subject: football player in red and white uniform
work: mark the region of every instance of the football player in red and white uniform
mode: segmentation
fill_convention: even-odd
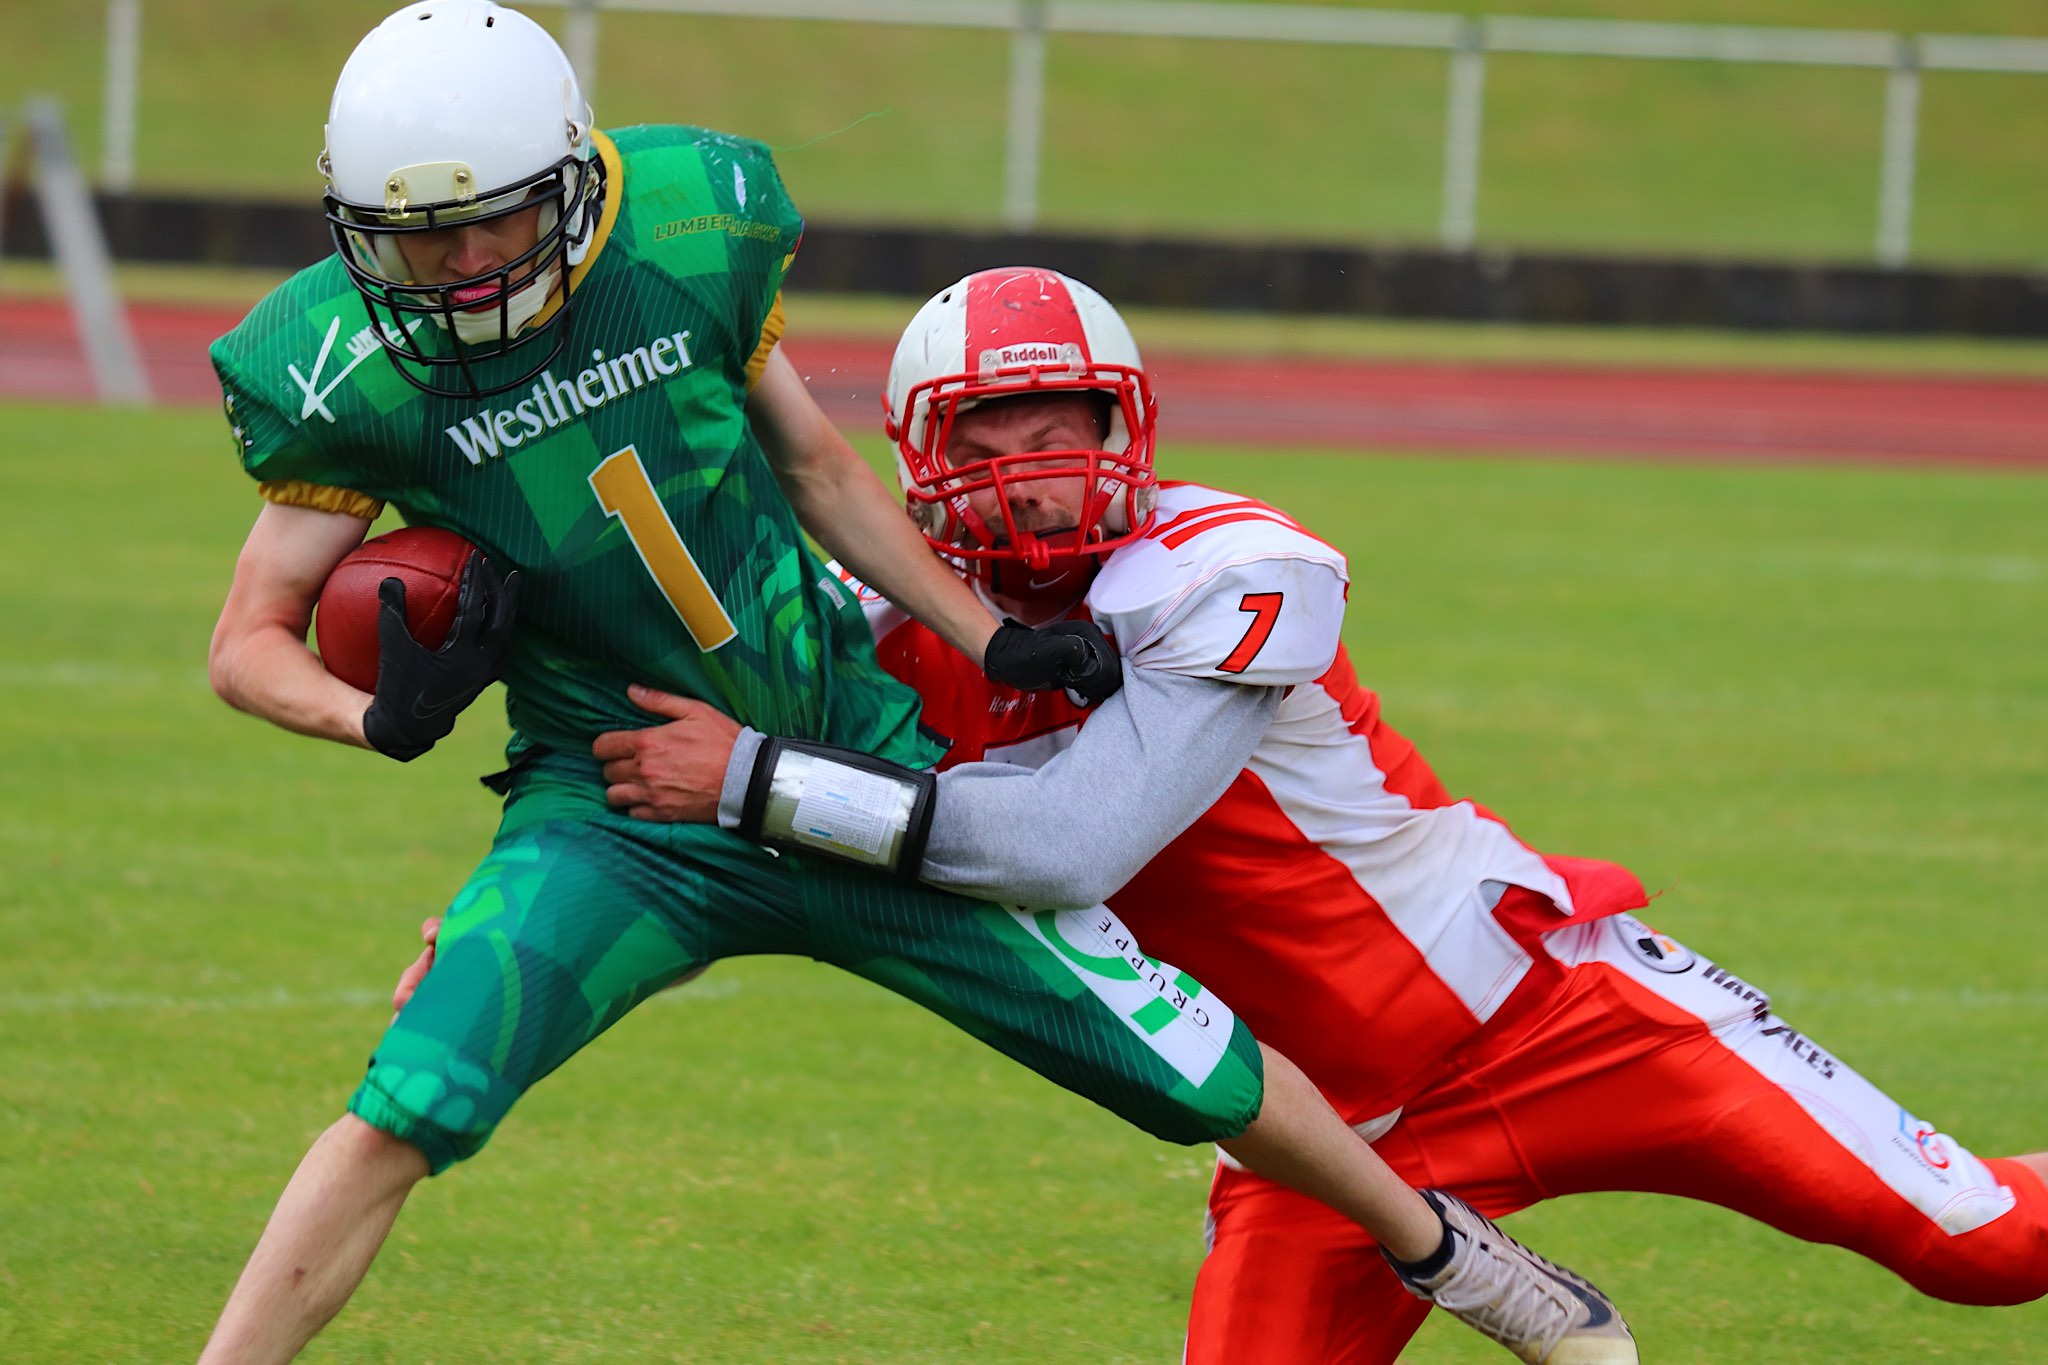
[[[1886,1095],[1777,1015],[1766,993],[1633,916],[1646,902],[1637,878],[1614,864],[1538,854],[1482,805],[1453,798],[1356,677],[1339,640],[1348,579],[1345,557],[1284,511],[1220,489],[1154,480],[1154,395],[1125,325],[1095,291],[1048,270],[1010,269],[972,274],[925,304],[898,345],[886,399],[909,512],[999,611],[1030,624],[1086,616],[1104,628],[1123,658],[1125,688],[1100,707],[997,687],[929,630],[863,590],[883,663],[923,693],[926,723],[951,739],[923,865],[927,881],[1038,907],[1107,902],[1145,946],[1217,991],[1311,1078],[1405,1179],[1453,1191],[1492,1217],[1577,1190],[1655,1190],[1723,1204],[1800,1237],[1855,1249],[1934,1297],[1981,1305],[2027,1302],[2048,1292],[2048,1155],[1984,1160]],[[1224,1160],[1209,1196],[1210,1248],[1193,1294],[1189,1365],[1301,1365],[1392,1360],[1426,1315],[1353,1223]],[[637,691],[639,704],[673,718],[612,771],[614,800],[647,817],[738,820],[763,739],[695,703]]]

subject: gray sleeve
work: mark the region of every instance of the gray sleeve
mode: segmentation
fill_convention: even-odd
[[[1103,902],[1220,797],[1248,761],[1275,715],[1286,688],[1246,686],[1127,665],[1123,689],[1096,710],[1070,747],[1037,770],[995,762],[965,764],[940,774],[935,816],[921,873],[924,882],[963,894],[1048,909],[1082,908]],[[741,730],[721,790],[719,824],[735,829],[761,736],[752,730]]]
[[[1104,901],[1221,796],[1245,765],[1272,720],[1286,689],[1245,686],[1124,665],[1125,686],[1090,718],[1071,746],[1037,771],[999,763],[966,764],[941,774],[936,812],[921,876],[930,884],[975,896],[1049,909],[1088,907]]]

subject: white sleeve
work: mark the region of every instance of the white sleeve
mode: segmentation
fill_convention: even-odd
[[[1314,681],[1328,672],[1339,647],[1347,583],[1340,567],[1326,558],[1261,550],[1227,557],[1153,603],[1132,603],[1128,616],[1112,622],[1120,639],[1134,639],[1123,662],[1124,687],[1093,713],[1069,747],[1034,772],[996,764],[966,764],[943,773],[922,879],[955,891],[1051,909],[1087,907],[1107,898],[1219,799],[1247,764],[1291,686]]]
[[[930,884],[967,895],[1045,909],[1083,908],[1103,902],[1216,801],[1248,762],[1285,696],[1285,689],[1233,685],[1126,666],[1124,687],[1096,710],[1070,747],[1037,770],[1003,763],[966,763],[940,774],[933,823],[919,877]],[[744,728],[735,744],[722,791],[718,823],[736,829],[762,736]]]
[[[1126,665],[1124,688],[1095,710],[1070,747],[1036,770],[995,763],[964,764],[940,774],[938,798],[921,877],[930,884],[969,895],[1046,909],[1086,908],[1107,899],[1221,797],[1243,769],[1274,717],[1286,689],[1226,684]]]
[[[1328,561],[1283,555],[1267,555],[1223,564],[1180,589],[1146,620],[1125,656],[1136,666],[1182,675],[1264,687],[1297,685],[1319,679],[1333,663],[1339,643],[1347,584]]]
[[[876,590],[860,580],[836,560],[828,560],[826,566],[828,573],[840,584],[852,591],[868,623],[873,639],[878,642],[912,618]]]

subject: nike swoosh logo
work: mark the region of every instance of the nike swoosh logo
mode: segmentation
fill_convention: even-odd
[[[1598,1292],[1593,1290],[1572,1273],[1525,1247],[1524,1251],[1536,1262],[1540,1268],[1584,1305],[1589,1315],[1585,1324],[1588,1328],[1603,1326],[1614,1318],[1614,1309]],[[1507,1235],[1495,1225],[1490,1230],[1501,1236]]]
[[[411,709],[414,717],[423,720],[431,720],[452,709],[459,709],[472,699],[456,694],[441,698],[429,705],[425,696],[415,698]]]
[[[1598,1295],[1593,1293],[1569,1275],[1557,1274],[1556,1278],[1588,1309],[1590,1315],[1585,1326],[1596,1327],[1603,1325],[1613,1317],[1612,1308]]]

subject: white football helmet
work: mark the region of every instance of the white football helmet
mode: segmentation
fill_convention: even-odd
[[[518,387],[540,373],[563,348],[569,311],[568,271],[587,254],[604,194],[603,162],[593,155],[592,118],[571,65],[554,39],[530,17],[486,0],[424,0],[392,14],[362,40],[346,63],[334,91],[319,166],[327,182],[326,213],[340,255],[396,368],[419,389],[449,396],[482,396]],[[460,281],[412,281],[398,239],[499,218],[531,208],[541,204],[537,243],[504,267]],[[449,347],[424,347],[412,334],[427,319],[451,334]],[[532,347],[539,358],[518,366],[485,365],[490,359]],[[551,317],[528,330],[558,288],[562,301]]]
[[[1145,534],[1157,501],[1153,460],[1157,406],[1133,337],[1117,311],[1093,288],[1048,268],[1007,267],[971,273],[924,304],[901,336],[892,361],[884,403],[908,510],[930,543],[987,582],[1004,562],[1028,566],[1036,577],[1052,567],[1070,571]],[[949,437],[957,415],[980,403],[1015,396],[1063,393],[1100,394],[1105,399],[1107,434],[1098,450],[1024,452],[956,463],[948,457]],[[1007,492],[1023,481],[1074,477],[1078,469],[1089,477],[1089,494],[1075,535],[1040,537],[1015,525]],[[971,509],[967,494],[994,488],[1004,524],[994,526]]]

